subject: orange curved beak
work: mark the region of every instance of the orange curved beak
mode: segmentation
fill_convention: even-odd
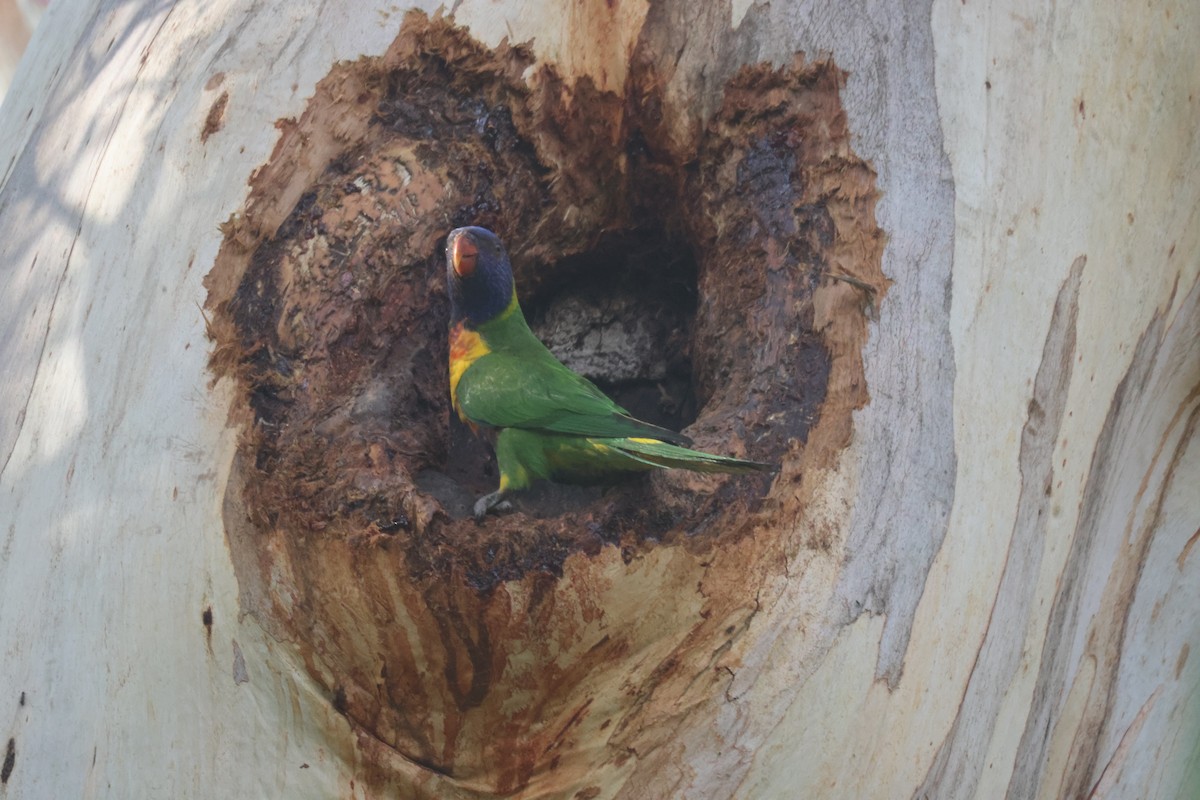
[[[464,234],[457,236],[451,245],[451,257],[453,268],[456,274],[462,277],[470,276],[475,270],[478,257],[478,249],[468,236]]]

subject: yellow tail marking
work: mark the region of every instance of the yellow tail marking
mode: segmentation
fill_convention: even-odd
[[[641,443],[646,444],[660,444],[664,443],[661,440],[649,438],[641,437],[629,437],[629,441]]]

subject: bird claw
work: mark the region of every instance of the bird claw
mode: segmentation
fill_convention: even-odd
[[[477,523],[482,521],[489,511],[504,512],[510,511],[513,508],[510,502],[502,499],[502,494],[498,491],[483,496],[478,499],[474,506],[474,518]]]

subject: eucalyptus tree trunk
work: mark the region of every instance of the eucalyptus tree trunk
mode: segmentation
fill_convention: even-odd
[[[1199,6],[1184,1],[1146,10],[1115,1],[1055,10],[1036,3],[459,2],[443,14],[435,5],[61,2],[50,5],[0,111],[0,797],[433,797],[1176,797],[1200,793],[1197,596],[1200,591],[1200,223]],[[766,479],[663,474],[603,491],[544,490],[476,526],[469,503],[496,480],[488,447],[449,415],[441,241],[456,224],[487,224],[508,241],[526,315],[550,346],[636,411],[682,427],[706,449],[778,463]]]

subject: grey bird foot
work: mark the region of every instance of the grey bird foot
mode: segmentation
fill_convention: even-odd
[[[497,491],[483,496],[478,499],[474,506],[474,517],[477,522],[481,522],[489,511],[504,512],[511,510],[512,507],[509,501],[503,499],[503,492]]]

